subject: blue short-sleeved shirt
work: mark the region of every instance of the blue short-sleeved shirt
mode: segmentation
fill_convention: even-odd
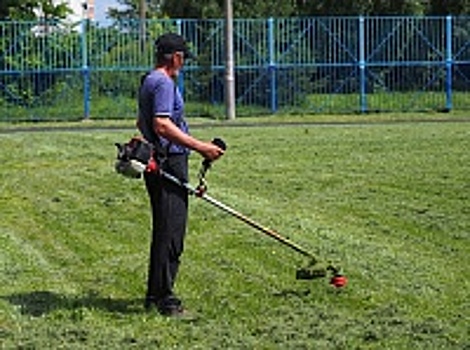
[[[144,77],[139,93],[138,101],[139,107],[139,118],[141,127],[141,131],[146,139],[151,142],[156,143],[160,142],[160,145],[170,154],[188,154],[189,150],[182,146],[170,142],[166,139],[155,134],[153,127],[153,120],[156,116],[161,117],[168,117],[179,129],[185,133],[189,133],[188,126],[184,118],[184,102],[181,93],[173,80],[161,71],[154,70]]]

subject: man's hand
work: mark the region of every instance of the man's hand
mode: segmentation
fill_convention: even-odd
[[[208,160],[211,161],[217,160],[219,158],[223,155],[225,151],[221,148],[215,144],[211,142],[201,142],[199,146],[196,150],[199,154],[200,153],[203,158]]]

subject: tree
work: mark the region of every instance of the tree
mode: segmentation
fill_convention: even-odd
[[[38,1],[32,0],[2,0],[0,3],[0,19],[5,20],[31,20],[36,18],[34,11],[38,4]]]
[[[369,11],[370,3],[372,2],[365,0],[348,1],[338,0],[324,0],[320,1],[298,0],[297,2],[298,14],[308,16],[335,16],[356,15],[365,14]]]
[[[332,0],[313,1],[303,0],[298,0],[297,5],[298,3],[299,14],[311,16],[341,16],[346,15],[350,16],[365,15],[402,15],[423,14],[426,1],[422,0],[360,0],[354,1]]]
[[[147,14],[146,18],[160,18],[164,17],[175,18],[199,19],[224,18],[224,0],[202,0],[198,1],[188,0],[147,0]],[[279,17],[293,16],[297,15],[297,5],[296,1],[290,1],[280,2],[277,0],[238,0],[233,3],[235,17],[242,18]],[[119,0],[120,8],[111,8],[108,13],[109,17],[117,20],[128,19],[135,19],[139,18],[139,0]]]
[[[178,1],[172,0],[165,0],[162,5],[162,13],[163,13],[171,18],[195,18],[199,19],[216,18],[223,18],[223,0],[199,0],[201,1],[183,0]]]
[[[242,18],[249,18],[286,17],[294,16],[298,15],[297,5],[295,1],[286,1],[268,0],[258,1],[243,0],[239,1],[234,1],[233,5],[234,7],[234,13],[235,17]]]
[[[57,4],[55,4],[53,0],[39,0],[37,4],[37,8],[43,20],[51,20],[64,19],[68,15],[72,13],[72,11],[65,2]]]
[[[457,15],[470,15],[470,0],[429,0],[428,13],[432,15],[450,15],[448,14]]]
[[[374,0],[372,4],[369,15],[423,15],[425,12],[425,1],[421,0]]]
[[[365,15],[425,15],[470,14],[470,0],[358,0],[354,1],[334,0],[292,0],[288,1],[268,0],[237,0],[233,2],[234,17],[239,18],[281,17],[300,16],[339,16],[346,15],[350,16]],[[176,18],[204,19],[213,18],[223,18],[224,0],[202,0],[198,1],[188,0],[146,0],[148,9],[146,18],[159,18],[163,17]],[[109,11],[109,17],[116,19],[139,19],[139,0],[118,0],[124,9],[113,9]]]
[[[43,19],[50,20],[62,19],[72,12],[66,3],[55,4],[52,0],[2,0],[0,3],[0,20],[33,20],[37,19],[39,13]]]

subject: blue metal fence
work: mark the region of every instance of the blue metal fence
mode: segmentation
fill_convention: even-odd
[[[343,17],[240,19],[234,21],[234,34],[237,111],[239,115],[282,113],[341,113],[387,111],[460,110],[470,109],[470,17]],[[0,120],[32,120],[98,118],[126,118],[136,115],[135,97],[141,74],[152,68],[153,60],[152,40],[162,33],[170,30],[184,34],[199,59],[188,64],[178,83],[184,91],[188,113],[222,117],[224,92],[224,20],[160,20],[115,22],[107,24],[84,21],[73,24],[30,22],[0,22]]]

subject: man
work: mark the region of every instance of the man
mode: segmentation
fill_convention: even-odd
[[[144,138],[155,145],[160,167],[165,171],[184,181],[188,180],[188,156],[190,149],[195,151],[210,162],[217,159],[225,152],[213,143],[201,141],[189,135],[187,123],[184,118],[184,101],[174,81],[182,68],[186,59],[191,58],[191,54],[183,37],[173,33],[161,35],[155,42],[156,67],[143,78],[138,97],[139,111],[137,126]],[[145,302],[146,309],[156,308],[163,316],[178,316],[184,313],[181,301],[174,293],[173,289],[182,253],[187,220],[188,194],[186,190],[164,179],[155,173],[145,173],[144,178],[152,209],[152,237],[147,290]]]

